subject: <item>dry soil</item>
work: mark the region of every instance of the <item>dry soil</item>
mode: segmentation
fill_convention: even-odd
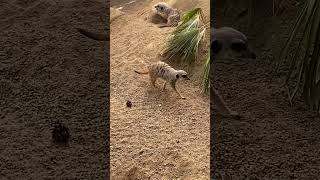
[[[111,179],[178,179],[209,179],[210,166],[209,150],[210,146],[209,135],[210,124],[209,103],[209,98],[201,94],[201,90],[199,86],[199,76],[195,75],[191,77],[191,81],[178,82],[177,87],[187,99],[181,100],[169,85],[163,93],[161,89],[163,81],[157,81],[157,88],[152,87],[148,76],[136,74],[133,70],[145,70],[146,66],[159,60],[158,54],[165,45],[168,37],[174,28],[159,28],[154,24],[147,21],[152,5],[160,1],[138,1],[128,5],[119,4],[112,7],[116,8],[123,7],[122,10],[125,14],[113,20],[110,25],[110,58],[111,108],[110,134],[111,152]],[[195,7],[201,7],[205,10],[207,19],[209,17],[209,0],[189,1],[189,6],[176,4],[180,10],[185,11]],[[125,107],[128,99],[133,103],[131,108]],[[174,66],[178,69],[183,67]]]
[[[106,21],[106,1],[76,0],[61,1],[47,0],[5,0],[0,2],[0,84],[0,179],[106,179],[107,175],[108,125],[108,63],[107,44],[93,41],[79,34],[75,29],[77,27],[90,28],[90,26],[102,31],[105,25],[100,20]],[[51,124],[59,120],[69,128],[71,137],[68,146],[61,146],[53,143],[51,137]]]
[[[301,88],[291,106],[288,100],[286,89],[282,86],[289,66],[290,59],[280,62],[280,67],[276,73],[271,74],[279,61],[278,57],[289,34],[292,25],[301,7],[296,0],[282,1],[282,9],[275,19],[259,19],[254,22],[255,27],[249,31],[246,27],[247,23],[246,18],[237,19],[231,14],[226,16],[222,16],[221,8],[217,7],[212,11],[216,12],[215,18],[217,27],[230,26],[242,31],[248,35],[251,47],[259,54],[256,60],[231,58],[217,60],[215,77],[215,85],[232,109],[244,115],[240,120],[218,116],[213,110],[213,116],[211,128],[212,138],[212,154],[214,158],[211,170],[217,179],[264,179],[297,179],[302,180],[319,179],[320,175],[319,137],[320,119],[316,114],[308,109],[304,103],[301,94]]]

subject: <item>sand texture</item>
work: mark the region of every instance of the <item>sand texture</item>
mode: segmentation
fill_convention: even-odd
[[[181,100],[169,85],[164,92],[161,91],[162,81],[157,81],[157,88],[152,87],[148,76],[136,74],[134,70],[144,70],[148,64],[160,60],[158,55],[170,33],[175,28],[165,28],[161,29],[147,20],[152,5],[160,1],[138,1],[123,7],[120,3],[113,6],[116,8],[121,7],[125,14],[115,19],[110,25],[110,58],[111,70],[110,74],[111,92],[111,119],[110,123],[111,149],[111,179],[190,179],[209,179],[209,134],[210,115],[209,110],[209,97],[201,94],[199,83],[200,78],[196,75],[192,76],[191,81],[178,82],[177,87],[187,99]],[[194,1],[187,7],[180,7],[184,11],[196,7],[202,7],[209,18],[209,1]],[[132,108],[126,108],[127,99],[132,102]]]

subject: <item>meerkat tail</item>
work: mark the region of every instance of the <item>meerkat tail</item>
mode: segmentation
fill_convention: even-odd
[[[140,72],[135,70],[133,71],[139,74],[149,74],[149,72],[148,71],[144,72]]]
[[[171,26],[166,24],[162,24],[157,27],[160,28],[171,27]]]
[[[110,38],[105,34],[99,34],[90,32],[80,28],[77,28],[77,31],[86,36],[92,39],[99,41],[110,41]]]

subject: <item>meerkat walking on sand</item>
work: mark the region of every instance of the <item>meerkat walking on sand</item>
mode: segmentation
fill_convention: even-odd
[[[165,88],[167,83],[169,83],[171,86],[180,97],[180,98],[185,99],[176,88],[176,82],[180,79],[186,80],[190,80],[190,79],[187,74],[188,73],[183,70],[176,70],[165,63],[161,61],[159,61],[153,64],[152,64],[148,67],[148,71],[144,72],[137,71],[135,70],[136,73],[141,74],[149,74],[152,85],[155,87],[155,83],[158,77],[166,81],[163,86],[163,91]]]

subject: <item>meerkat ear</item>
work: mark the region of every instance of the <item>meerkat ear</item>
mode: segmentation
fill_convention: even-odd
[[[178,73],[176,76],[176,79],[180,78],[179,77]]]

